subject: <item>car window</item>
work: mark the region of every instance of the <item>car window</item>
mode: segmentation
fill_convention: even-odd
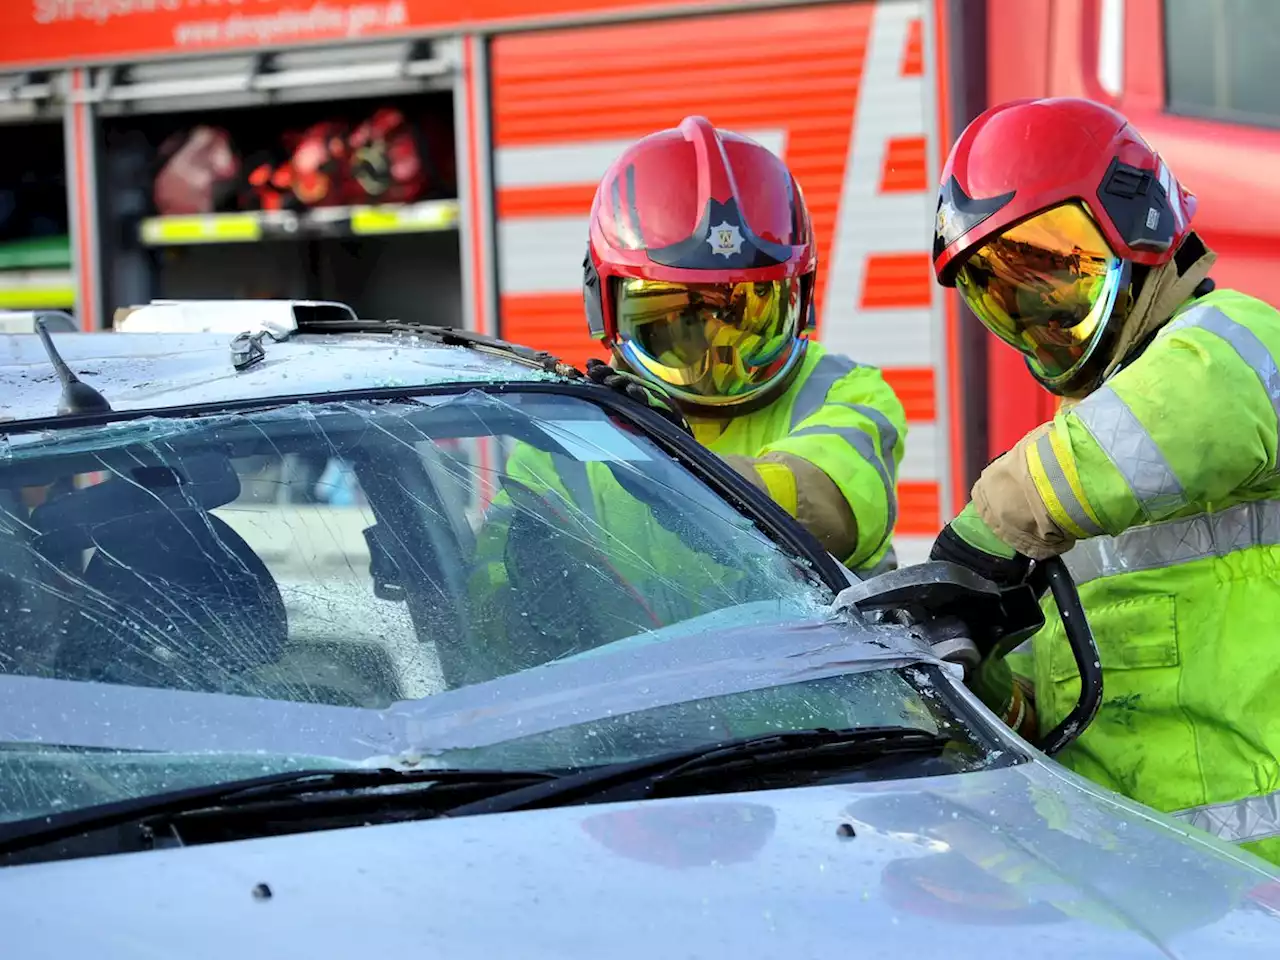
[[[832,594],[799,557],[790,556],[715,492],[632,427],[585,400],[555,394],[469,391],[408,400],[284,404],[268,410],[171,419],[147,418],[98,427],[11,436],[0,464],[0,682],[5,685],[0,751],[27,746],[186,753],[251,754],[258,752],[304,755],[363,761],[387,751],[386,728],[403,743],[436,740],[471,750],[577,725],[580,733],[531,741],[546,765],[606,754],[567,750],[569,742],[625,742],[626,736],[587,726],[613,715],[591,696],[620,695],[617,723],[657,726],[652,748],[783,725],[909,723],[935,731],[947,710],[897,671],[920,651],[883,642],[847,643],[832,662],[824,632]],[[790,712],[752,690],[844,674],[884,674],[799,693]],[[189,765],[160,767],[173,782],[215,774]],[[737,718],[726,728],[701,720],[704,711]],[[716,694],[745,696],[735,707],[711,704]],[[655,689],[627,683],[631,676],[653,676]],[[439,702],[434,712],[403,705]]]
[[[474,393],[411,403],[313,405],[181,421],[150,420],[16,441],[0,480],[9,502],[3,583],[9,595],[7,620],[25,642],[10,645],[4,668],[47,676],[377,707],[500,676],[758,600],[795,613],[816,609],[831,597],[816,578],[657,448],[592,405],[568,398],[499,399]]]
[[[1168,107],[1178,112],[1270,126],[1280,124],[1280,103],[1274,93],[1280,83],[1280,5],[1272,0],[1165,0],[1164,11]]]

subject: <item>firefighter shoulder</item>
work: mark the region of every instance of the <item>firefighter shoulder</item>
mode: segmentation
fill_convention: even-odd
[[[615,365],[666,389],[689,421],[696,437],[792,514],[835,556],[854,570],[870,572],[894,565],[891,537],[896,517],[896,474],[907,432],[902,405],[877,370],[829,353],[804,334],[813,310],[817,260],[811,224],[801,191],[784,163],[755,141],[714,127],[702,117],[689,117],[677,127],[645,137],[623,153],[602,179],[593,202],[587,255],[584,260],[584,301],[590,333],[609,347]]]
[[[983,114],[962,134],[944,172],[934,253],[940,281],[954,283],[987,329],[1021,350],[1034,377],[1069,403],[983,471],[962,514],[940,535],[933,554],[1017,578],[1031,560],[1065,554],[1099,647],[1106,696],[1095,722],[1057,759],[1090,779],[1280,863],[1280,661],[1270,653],[1270,638],[1280,611],[1280,474],[1277,457],[1280,398],[1280,312],[1235,290],[1214,290],[1206,275],[1215,258],[1189,227],[1196,203],[1121,115],[1085,100],[1050,100],[1007,104]],[[1062,628],[1051,615],[1019,669],[1032,683],[1040,728],[1058,723],[1074,704],[1080,684]],[[987,705],[1008,710],[1014,672],[984,665]],[[1071,197],[1099,196],[1097,209],[1083,207]]]
[[[771,405],[733,420],[691,419],[695,437],[721,456],[810,530],[828,551],[852,568],[871,572],[891,558],[891,538],[896,517],[895,477],[903,454],[906,425],[903,407],[878,370],[826,352],[821,344],[809,342],[804,363],[786,393]]]

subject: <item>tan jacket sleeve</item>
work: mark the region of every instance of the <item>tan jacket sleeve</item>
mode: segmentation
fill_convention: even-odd
[[[1070,551],[1076,540],[1053,520],[1036,487],[1028,465],[1027,450],[1053,427],[1047,422],[1029,433],[1011,449],[986,467],[971,490],[972,503],[983,521],[1004,542],[1020,553],[1033,559],[1045,559]]]
[[[729,454],[722,458],[755,486],[775,500],[815,536],[826,550],[836,557],[847,557],[855,550],[857,543],[857,524],[851,507],[837,485],[820,469],[802,458],[779,452],[772,452],[758,458]]]

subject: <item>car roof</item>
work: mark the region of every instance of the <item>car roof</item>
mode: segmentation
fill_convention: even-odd
[[[573,373],[549,355],[462,331],[428,325],[359,320],[347,306],[296,301],[211,301],[198,303],[171,301],[129,310],[115,332],[53,334],[52,344],[74,373],[104,396],[114,411],[164,410],[201,404],[213,405],[279,397],[458,383],[565,381]],[[37,333],[0,334],[0,422],[45,419],[56,415],[62,388],[48,354]],[[241,334],[251,336],[262,347],[262,359],[237,370],[232,343]]]

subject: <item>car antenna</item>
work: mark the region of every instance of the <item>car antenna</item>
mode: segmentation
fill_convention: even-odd
[[[37,333],[62,385],[62,393],[59,400],[58,411],[59,415],[112,412],[112,408],[106,399],[97,390],[81,381],[65,362],[56,349],[43,319],[36,319]]]

